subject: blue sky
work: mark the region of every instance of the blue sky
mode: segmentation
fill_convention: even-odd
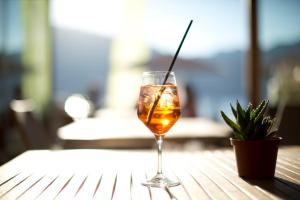
[[[0,7],[4,8],[6,16],[5,21],[0,20],[0,50],[5,49],[6,53],[19,53],[22,48],[23,37],[22,32],[23,31],[21,15],[21,10],[19,2],[15,0],[16,1],[7,1],[4,5],[4,1],[0,1]],[[3,41],[3,37],[5,37],[4,39]],[[4,28],[4,30],[1,29]]]
[[[260,41],[263,48],[269,49],[281,43],[291,43],[295,41],[300,41],[300,0],[284,0],[286,1],[278,0],[262,0],[260,6],[260,32]]]
[[[174,52],[175,51],[186,28],[190,20],[193,19],[194,21],[180,55],[195,57],[199,55],[206,56],[213,55],[216,51],[221,50],[225,51],[228,50],[245,48],[247,40],[246,23],[245,6],[238,1],[234,0],[191,0],[187,1],[175,0],[162,1],[156,0],[154,1],[149,1],[149,7],[146,13],[146,26],[148,25],[147,33],[147,38],[150,43],[150,45],[163,51]]]
[[[194,22],[181,51],[181,55],[188,57],[210,56],[218,52],[239,49],[245,49],[247,46],[248,29],[247,14],[247,0],[151,0],[146,0],[145,5],[144,27],[141,31],[144,35],[147,45],[164,53],[174,53],[183,34],[190,20],[193,18]],[[123,9],[125,4],[125,0],[112,0],[108,1],[102,0],[50,0],[51,8],[50,14],[51,22],[54,26],[67,27],[108,37],[113,37],[120,29],[122,25]],[[259,21],[260,44],[263,49],[269,49],[284,43],[292,43],[300,40],[300,0],[259,0]],[[9,35],[7,43],[11,49],[20,49],[21,39],[19,34],[21,25],[17,13],[20,12],[18,1],[11,1],[8,7],[10,11],[11,15],[8,19],[9,29]],[[138,0],[127,0],[133,2]]]
[[[190,57],[207,57],[221,51],[226,51],[242,49],[246,49],[248,42],[247,0],[189,0],[185,1],[179,0],[147,0],[145,3],[145,15],[140,17],[144,22],[144,26],[141,32],[148,46],[163,53],[173,54],[177,47],[190,20],[195,20],[181,51],[181,56]],[[93,1],[79,0],[75,1],[69,0],[51,0],[51,21],[54,26],[58,26],[71,28],[93,33],[108,37],[112,37],[118,33],[122,24],[123,11],[125,6],[124,0],[115,0],[107,1],[101,0]],[[260,1],[259,14],[260,24],[259,28],[261,47],[264,49],[269,49],[279,44],[285,43],[289,43],[300,40],[300,0],[264,0]],[[129,0],[128,2],[135,2],[139,0]]]

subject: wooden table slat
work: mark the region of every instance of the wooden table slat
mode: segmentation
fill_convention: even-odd
[[[153,200],[170,200],[170,196],[167,191],[163,188],[148,187],[150,194],[150,198]],[[151,178],[154,176],[153,172],[154,172],[153,168],[149,167],[148,167],[146,171],[146,177],[142,182]],[[151,164],[156,164],[154,163],[153,163]],[[143,187],[145,187],[144,185]]]
[[[204,158],[200,158],[200,155],[199,157],[196,164],[201,162],[202,165],[204,163],[205,166],[213,169],[230,182],[252,199],[280,199],[273,196],[271,194],[272,198],[268,195],[265,194],[265,193],[258,190],[252,185],[250,185],[245,181],[237,176],[237,173],[233,170],[231,169],[233,168],[227,165],[229,164],[210,155],[206,155]]]
[[[260,182],[258,189],[263,191],[272,196],[274,195],[272,194],[270,194],[276,192],[277,196],[289,196],[291,192],[292,193],[296,193],[295,192],[294,190],[290,190],[290,187],[286,187],[286,185],[282,185],[282,182],[279,181],[275,179],[270,179],[272,180],[262,180],[258,181],[254,180],[250,183],[254,183],[256,186],[258,182],[259,184]],[[225,152],[225,153],[228,159],[230,157],[233,161],[234,156],[235,155],[228,153],[230,152]],[[233,162],[230,165],[232,169],[232,171],[235,171],[236,168],[234,164],[233,166]],[[218,156],[219,155],[220,157],[218,158],[224,158],[225,156],[222,157],[219,152]],[[269,186],[272,185],[272,187]]]
[[[291,176],[296,177],[298,180],[300,177],[300,170],[296,168],[292,167],[294,166],[287,165],[283,163],[279,162],[278,161],[276,165],[277,169],[280,169],[278,170],[283,171],[287,174]]]
[[[150,200],[150,193],[149,188],[142,185],[141,183],[146,179],[146,175],[144,171],[139,169],[140,168],[134,168],[132,172],[132,182],[131,195],[133,200],[142,200],[140,199],[146,200]]]
[[[75,197],[80,188],[84,183],[86,181],[87,175],[86,173],[76,173],[72,178],[70,181],[56,197],[57,200],[72,199]]]
[[[94,199],[100,199],[102,200],[111,199],[113,194],[116,182],[116,179],[117,175],[115,171],[107,171],[109,170],[105,171],[104,172],[102,176],[101,180],[96,190],[95,194]]]
[[[9,180],[9,181],[2,185],[0,189],[0,198],[2,198],[4,196],[10,191],[14,188],[16,187],[24,181],[33,174],[30,172],[25,172],[23,173],[22,173]]]
[[[278,158],[279,162],[283,162],[288,165],[298,169],[300,169],[300,162],[297,162],[293,159],[285,157],[280,157]]]
[[[210,199],[210,198],[203,188],[194,180],[192,176],[191,177],[188,173],[184,173],[184,170],[178,168],[173,172],[175,172],[178,178],[182,184],[185,190],[188,194],[191,199],[193,200],[197,200],[199,197],[200,195],[202,200]]]
[[[169,190],[172,194],[174,196],[179,200],[189,200],[191,199],[186,192],[183,186],[184,185],[180,185],[176,187],[170,187]]]
[[[268,193],[268,195],[272,194],[272,196],[275,195],[280,198],[295,199],[299,199],[294,197],[300,197],[300,193],[293,189],[287,185],[275,179],[273,180],[252,180],[248,182],[251,184],[256,185],[257,188],[267,193]]]
[[[181,200],[189,200],[191,199],[187,193],[184,187],[183,188],[183,184],[179,184],[181,185],[174,187],[170,187],[168,188],[170,193],[178,199]],[[171,164],[171,166],[169,166],[168,171],[169,176],[173,178],[178,180],[179,182],[179,179],[173,169],[176,168],[175,166],[179,165],[178,160],[175,158],[173,158]]]
[[[76,200],[83,199],[92,199],[94,195],[98,184],[100,184],[101,179],[102,175],[102,172],[98,171],[94,171],[96,172],[90,172],[90,173],[87,177],[87,178],[84,183],[82,187],[78,192],[75,198]]]
[[[199,171],[189,169],[191,172],[190,176],[191,175],[197,183],[201,185],[201,186],[206,192],[210,197],[210,198],[215,200],[222,199],[226,200],[231,198],[213,181],[201,172]]]
[[[64,174],[60,174],[49,187],[46,188],[37,199],[41,199],[45,200],[50,199],[48,200],[53,199],[58,196],[61,191],[65,188],[72,179],[74,175],[74,174],[65,172]]]
[[[278,159],[277,162],[277,166],[281,166],[286,169],[296,174],[300,175],[300,168],[292,164],[287,162],[280,159]]]
[[[117,172],[117,174],[116,183],[114,192],[113,197],[112,199],[115,200],[121,199],[126,200],[130,200],[131,198],[131,174],[130,170],[126,169],[122,169]]]
[[[15,173],[11,174],[7,173],[5,173],[1,175],[0,179],[1,183],[0,181],[0,187],[5,184],[9,181],[14,178],[18,175],[19,175],[19,173]]]
[[[281,176],[283,175],[278,172],[276,172],[275,174],[277,181],[278,179],[281,183],[282,182],[287,185],[291,188],[292,188],[297,191],[300,192],[300,185],[296,183],[295,182],[293,179],[290,179],[285,176]]]
[[[163,163],[163,170],[167,176],[177,178],[181,182],[180,186],[168,188],[148,188],[140,184],[147,177],[152,177],[156,171],[157,157],[156,152],[136,150],[127,151],[115,150],[90,150],[28,151],[10,162],[0,167],[0,199],[78,199],[100,199],[109,200],[113,199],[152,200],[170,200],[227,199],[240,200],[255,199],[259,200],[278,199],[300,199],[300,162],[295,153],[300,153],[300,147],[286,147],[279,150],[277,166],[274,179],[243,179],[238,176],[236,166],[234,152],[230,150],[200,151],[190,152],[164,152]]]
[[[44,176],[43,177],[37,184],[36,184],[23,194],[18,198],[21,200],[28,200],[35,199],[37,197],[55,181],[58,176],[57,174],[49,174]]]
[[[157,188],[151,187],[153,188],[150,188],[151,199],[154,200],[169,200],[171,199],[167,192],[163,189],[161,188]]]
[[[276,173],[279,173],[283,175],[293,182],[298,183],[296,184],[300,184],[300,175],[297,174],[289,170],[287,170],[287,169],[277,165],[276,168]]]
[[[299,195],[300,197],[300,193],[297,191],[288,186],[275,178],[275,179],[266,180],[262,180],[256,181],[254,180],[250,182],[250,183],[255,185],[258,189],[269,195],[271,198],[275,198],[274,193],[279,197],[288,196],[291,198],[295,195]],[[228,153],[226,153],[222,156],[220,155],[220,151],[218,154],[218,158],[221,159],[222,159],[223,163],[224,163],[228,164],[227,166],[231,168],[230,172],[232,172],[236,174],[235,168],[236,168],[231,162],[230,164],[226,163],[225,161],[227,160]],[[219,162],[220,164],[220,161],[216,161]]]
[[[35,173],[30,176],[23,181],[18,184],[18,186],[11,189],[4,197],[7,199],[17,199],[19,197],[28,190],[36,184],[42,179],[44,175],[40,173]]]
[[[211,166],[207,166],[206,161],[203,160],[201,164],[199,159],[199,165],[195,166],[194,165],[192,170],[194,171],[198,170],[202,172],[212,181],[221,189],[232,199],[242,200],[243,199],[251,199],[237,187],[229,181],[224,177],[214,170]]]

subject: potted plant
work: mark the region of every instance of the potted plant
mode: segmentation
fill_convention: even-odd
[[[268,100],[264,100],[254,109],[251,103],[244,109],[237,100],[235,108],[230,103],[231,110],[235,119],[233,122],[222,110],[221,115],[224,120],[233,130],[233,138],[230,138],[230,142],[233,147],[235,153],[238,172],[240,177],[251,178],[269,178],[274,177],[278,148],[280,142],[282,138],[276,136],[276,132],[272,128],[274,121],[270,116],[266,116],[265,112],[268,106]]]

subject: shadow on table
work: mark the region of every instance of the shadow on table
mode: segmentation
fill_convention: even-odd
[[[300,192],[300,185],[296,183],[284,179],[282,178],[276,177],[272,179],[247,179],[243,178],[243,180],[244,180],[250,184],[258,187],[265,191],[275,195],[276,196],[283,199],[293,199],[293,197],[298,196],[299,198]]]

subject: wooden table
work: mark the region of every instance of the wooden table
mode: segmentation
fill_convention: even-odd
[[[58,129],[58,136],[62,142],[62,146],[65,148],[152,148],[154,144],[154,137],[144,124],[135,117],[122,118],[114,117],[115,118],[110,117],[106,118],[90,118],[74,122]],[[230,137],[231,131],[228,126],[208,119],[200,118],[180,118],[167,134],[165,139],[169,142],[180,143],[184,143],[188,141],[200,141],[206,144],[221,145],[228,144],[228,138]]]
[[[156,152],[149,151],[127,150],[66,150],[52,151],[44,150],[28,151],[0,167],[0,199],[99,199],[103,200],[110,199],[135,199],[140,200],[155,199],[159,200],[170,199],[174,196],[173,200],[200,199],[275,199],[300,199],[300,146],[285,148],[280,148],[275,178],[267,180],[245,180],[237,176],[234,155],[230,149],[226,150],[189,152],[165,152],[164,161],[164,171],[171,176],[177,177],[182,185],[169,188],[148,188],[141,185],[141,181],[154,174],[156,165]]]

